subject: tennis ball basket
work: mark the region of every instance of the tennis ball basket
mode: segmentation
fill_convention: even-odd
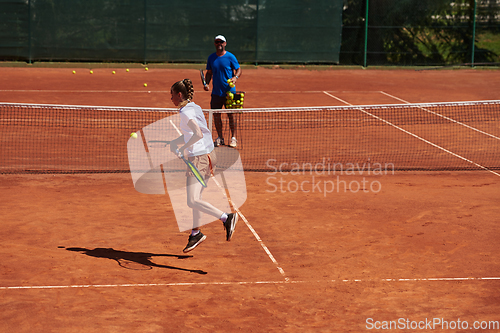
[[[234,92],[236,93],[228,92],[226,94],[226,103],[225,105],[226,109],[241,109],[243,108],[245,92],[239,91]]]

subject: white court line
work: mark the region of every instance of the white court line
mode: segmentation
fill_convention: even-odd
[[[31,286],[22,286],[0,287],[0,290],[38,290],[43,289],[47,290],[58,289],[87,288],[114,288],[137,287],[165,287],[188,286],[220,286],[227,285],[231,286],[238,285],[262,285],[269,284],[273,285],[278,284],[299,284],[322,283],[361,283],[384,282],[444,282],[467,281],[500,281],[500,277],[456,277],[454,278],[399,278],[377,279],[354,279],[332,280],[297,281],[286,280],[274,281],[259,281],[221,282],[198,282],[176,283],[172,283],[128,284],[89,284],[75,285]]]
[[[323,91],[323,93],[335,99],[336,99],[341,102],[348,105],[352,106],[353,105],[349,103],[331,94],[326,91]]]
[[[473,127],[466,124],[445,116],[422,107],[418,107],[422,110],[435,115],[443,118],[447,120],[463,126],[480,133],[491,137],[495,139],[500,140],[500,137],[498,137],[489,133],[485,132]],[[387,96],[403,102],[407,104],[413,104],[409,102],[389,94],[384,92],[385,91],[379,91],[383,94]]]
[[[463,160],[476,166],[495,175],[500,177],[500,173],[495,172],[492,170],[464,157],[444,148],[425,139],[398,126],[382,118],[368,112],[361,107],[358,108],[358,110],[393,127],[420,140],[441,150]],[[335,97],[326,92],[324,93],[328,95],[339,100],[341,99]],[[350,106],[355,106],[345,101],[343,102]]]
[[[284,270],[280,267],[277,261],[271,253],[260,237],[249,223],[247,220],[239,210],[235,206],[235,209],[243,220],[254,236],[260,244],[273,263],[274,263],[281,274],[285,279],[285,281],[289,281],[289,277],[286,277]]]

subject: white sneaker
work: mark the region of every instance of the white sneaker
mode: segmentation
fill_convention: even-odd
[[[230,143],[230,147],[234,147],[233,148],[237,147],[237,139],[234,137],[233,136]]]

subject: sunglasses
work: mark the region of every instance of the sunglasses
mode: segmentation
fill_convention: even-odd
[[[221,40],[215,40],[215,44],[221,44],[225,42]]]

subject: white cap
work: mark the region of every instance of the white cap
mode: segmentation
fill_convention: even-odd
[[[215,37],[214,40],[223,40],[221,41],[226,42],[226,40],[224,36],[223,35],[219,35]]]

